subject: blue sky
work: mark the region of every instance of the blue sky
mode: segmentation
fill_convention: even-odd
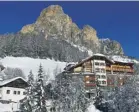
[[[29,24],[35,22],[41,11],[48,6],[53,4],[53,5],[57,4],[62,6],[65,13],[69,15],[76,24],[81,28],[85,25],[88,24],[97,30],[98,37],[101,38],[108,38],[119,41],[120,42],[124,50],[125,54],[129,56],[133,56],[139,58],[139,3],[138,1],[134,2],[129,1],[127,2],[118,1],[114,2],[115,1],[102,2],[98,1],[98,2],[93,1],[91,2],[71,2],[73,1],[67,2],[53,2],[55,1],[47,2],[41,2],[38,1],[34,2],[0,2],[0,34],[9,33],[15,33],[19,31],[24,25]]]

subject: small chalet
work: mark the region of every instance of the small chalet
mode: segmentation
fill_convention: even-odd
[[[0,80],[0,100],[5,101],[9,101],[18,102],[24,98],[25,96],[25,89],[28,85],[26,80],[24,78],[20,77],[15,77],[15,78],[4,80]]]

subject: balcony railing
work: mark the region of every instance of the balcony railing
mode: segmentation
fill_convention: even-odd
[[[106,67],[106,71],[111,71],[111,67]]]
[[[133,73],[134,71],[134,70],[127,66],[123,67],[119,66],[116,67],[115,65],[114,67],[110,68],[112,67],[106,67],[106,71],[112,71],[110,70],[115,71],[128,72],[129,72]]]
[[[86,81],[95,80],[97,78],[93,77],[89,77],[91,76],[87,77],[87,76],[83,79]]]
[[[132,72],[133,74],[134,70],[132,69],[120,68],[112,68],[112,71],[117,71],[128,72]]]

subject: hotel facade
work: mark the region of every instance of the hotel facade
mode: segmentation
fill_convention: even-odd
[[[70,67],[68,67],[64,70],[68,73],[70,73],[77,76],[80,75],[82,75],[85,86],[87,92],[90,93],[94,92],[97,85],[103,89],[107,88],[108,89],[114,88],[120,86],[121,86],[127,82],[128,77],[132,76],[134,72],[133,65],[135,65],[131,62],[115,61],[102,54],[94,54],[94,55],[85,59]]]

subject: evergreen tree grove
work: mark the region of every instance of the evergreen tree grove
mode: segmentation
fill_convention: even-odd
[[[43,80],[44,74],[43,69],[41,64],[40,64],[38,72],[38,78],[36,83],[35,92],[35,102],[36,100],[35,104],[36,102],[35,108],[35,112],[47,112],[46,106],[46,102],[44,89]]]
[[[27,80],[28,84],[28,87],[26,89],[26,96],[24,100],[23,101],[22,103],[21,101],[20,109],[24,112],[34,112],[32,111],[34,104],[34,97],[33,99],[34,95],[34,77],[32,72],[31,70],[28,76],[28,82]]]

